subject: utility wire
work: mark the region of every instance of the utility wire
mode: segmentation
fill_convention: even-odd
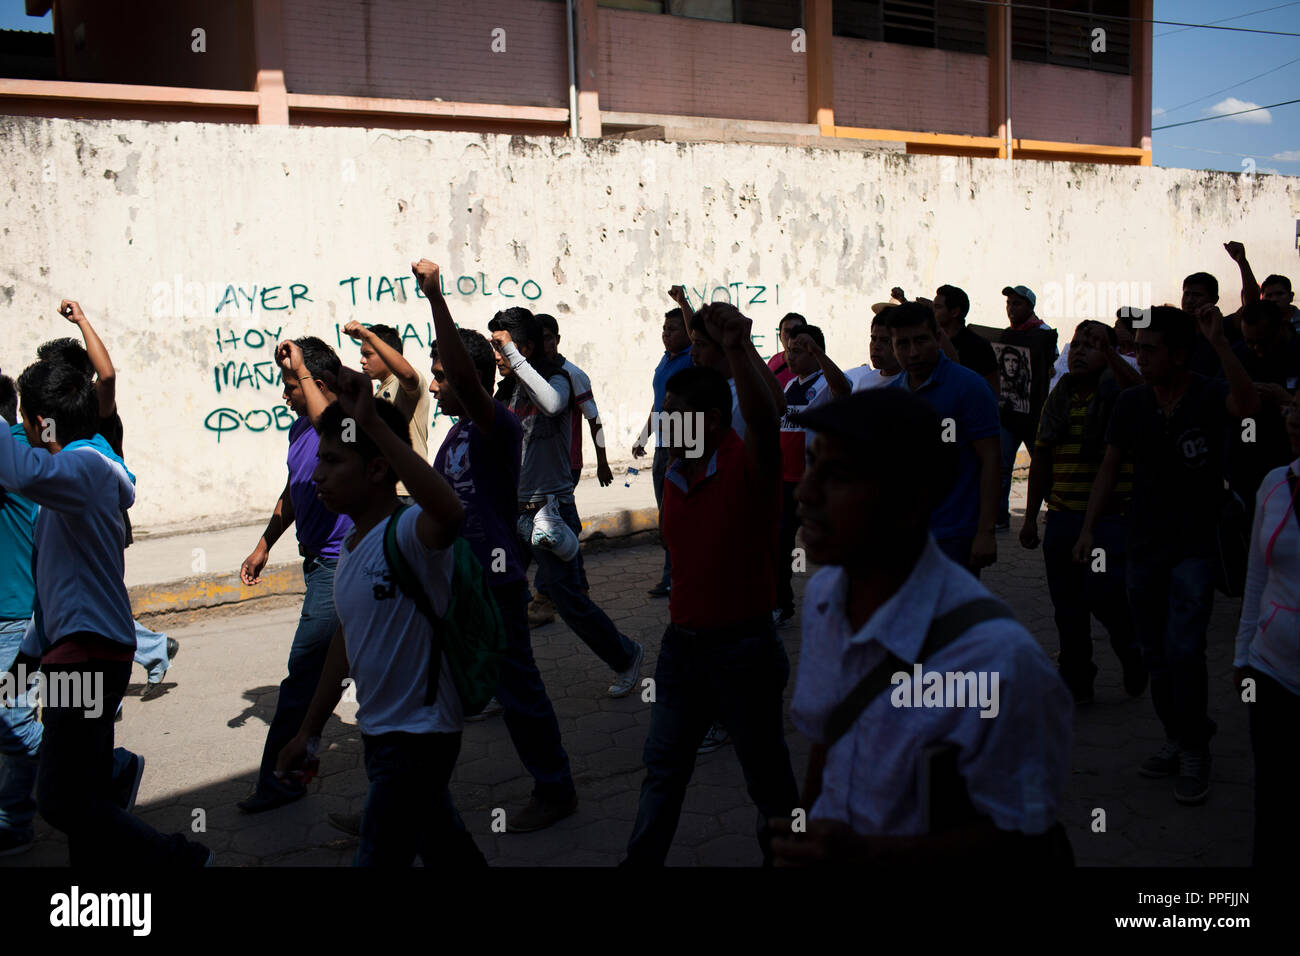
[[[1068,11],[1041,5],[1023,3],[1016,1],[1010,8],[1013,14],[1017,11],[1038,11],[1051,13],[1057,16],[1079,18],[1091,21],[1099,21],[1145,23],[1192,28],[1292,37],[1300,37],[1300,33],[1257,29],[1154,19],[1106,14],[1097,14],[1079,11]],[[1001,0],[959,0],[959,1],[983,6],[1006,9],[1008,4]]]
[[[1259,14],[1300,4],[1300,0],[1293,0],[1293,2],[1285,3],[1276,6],[1255,11],[1248,13],[1240,14],[1210,22],[1206,27],[1234,20],[1245,18]],[[1155,35],[1155,39],[1183,32],[1193,28],[1189,26]]]
[[[1221,119],[1293,104],[1300,103],[1300,98],[1264,106],[1253,107],[1249,109],[1203,118],[1155,127],[1152,127],[1152,132],[1159,130],[1184,126]]]
[[[1204,100],[1234,89],[1282,69],[1300,61],[1299,57],[1270,70],[1234,84],[1228,87],[1197,98],[1175,107],[1165,110],[1166,114],[1171,113]]]

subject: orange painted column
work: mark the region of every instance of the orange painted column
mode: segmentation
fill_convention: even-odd
[[[822,136],[833,136],[835,125],[833,105],[833,58],[832,51],[833,35],[832,0],[805,0],[806,58],[806,74],[809,110],[809,122],[819,125]]]
[[[1135,18],[1131,25],[1130,58],[1132,117],[1132,145],[1147,151],[1141,165],[1150,165],[1152,145],[1151,130],[1152,108],[1152,52],[1153,40],[1152,25],[1149,21],[1153,18],[1153,0],[1130,0],[1131,17]]]
[[[578,136],[585,138],[599,138],[602,134],[597,77],[597,60],[599,45],[597,0],[574,0],[575,18],[574,33],[575,49],[578,127]]]
[[[258,124],[289,125],[289,112],[287,94],[283,70],[283,31],[280,0],[254,0],[253,25],[256,71],[253,88],[259,95]]]

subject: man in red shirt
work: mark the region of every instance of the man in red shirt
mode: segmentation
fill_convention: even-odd
[[[789,356],[788,351],[793,342],[794,337],[791,333],[796,327],[806,325],[806,319],[800,314],[791,312],[786,314],[778,324],[778,338],[781,349],[768,360],[767,365],[776,377],[778,382],[783,388],[789,381],[795,377],[795,372],[789,366]]]
[[[721,343],[730,363],[747,434],[743,442],[732,427],[731,392],[725,377],[712,368],[696,367],[676,372],[667,383],[663,411],[679,434],[662,438],[670,458],[665,481],[662,534],[672,560],[670,623],[663,637],[654,682],[654,705],[644,755],[647,772],[625,865],[662,866],[669,852],[700,743],[715,717],[730,730],[751,796],[764,819],[789,818],[798,796],[784,735],[783,692],[790,666],[771,619],[776,584],[772,556],[776,545],[781,483],[781,451],[777,405],[760,372],[762,363],[750,340],[751,322],[730,305],[713,303],[700,310],[711,338]],[[771,861],[770,830],[758,834],[765,862]]]

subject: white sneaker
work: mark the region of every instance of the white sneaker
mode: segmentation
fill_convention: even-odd
[[[631,664],[626,670],[619,672],[616,679],[609,689],[607,694],[612,698],[622,698],[631,693],[637,683],[644,658],[644,646],[638,642],[633,642],[635,647],[635,655]]]

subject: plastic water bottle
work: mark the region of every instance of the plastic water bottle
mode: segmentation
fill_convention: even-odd
[[[630,488],[638,476],[639,474],[639,469],[632,467],[628,467],[625,482],[625,487]]]

